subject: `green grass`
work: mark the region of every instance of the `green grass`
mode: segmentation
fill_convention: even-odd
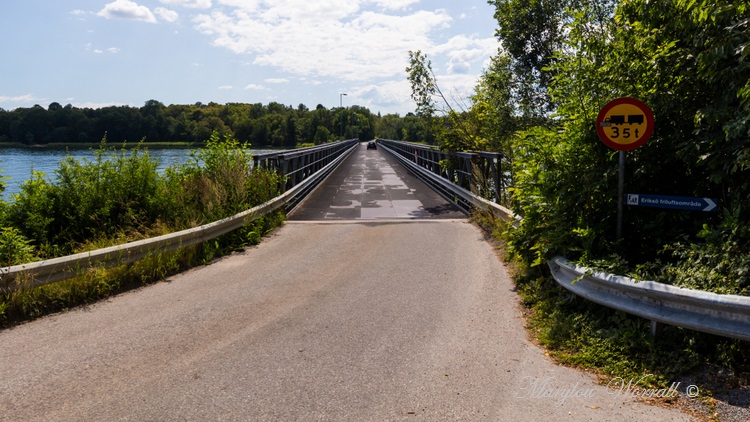
[[[527,317],[527,327],[537,342],[547,350],[550,356],[562,364],[594,371],[604,383],[616,377],[639,380],[644,377],[645,388],[667,388],[673,381],[695,380],[704,392],[750,384],[750,349],[747,342],[725,338],[671,326],[665,326],[655,339],[650,336],[650,321],[595,304],[577,296],[560,286],[552,277],[546,265],[531,266],[508,254],[504,246],[508,228],[506,224],[485,213],[475,213],[473,218],[497,244],[509,265]]]
[[[157,172],[157,161],[151,158],[146,148],[111,148],[104,141],[91,159],[64,158],[55,171],[57,178],[53,183],[38,173],[24,183],[12,202],[0,202],[0,267],[25,263],[88,251],[194,227],[234,215],[278,196],[283,178],[275,172],[253,168],[249,147],[229,138],[220,139],[214,134],[203,149],[191,152],[191,159],[184,164],[167,168],[163,173]],[[65,282],[0,296],[0,324],[7,325],[103,298],[134,286],[153,282],[190,266],[206,263],[217,257],[250,243],[257,243],[265,233],[283,222],[283,214],[277,212],[259,219],[238,230],[207,242],[197,248],[174,253],[158,253],[140,262],[112,269],[92,268],[80,276]]]
[[[59,282],[31,289],[26,289],[10,293],[0,294],[0,326],[7,327],[43,316],[99,301],[129,290],[157,282],[192,267],[208,264],[217,258],[242,249],[246,246],[259,243],[264,236],[282,224],[285,218],[283,211],[277,211],[260,218],[233,232],[223,235],[216,239],[175,251],[154,254],[136,262],[106,269],[95,267],[85,270],[78,276]],[[82,249],[89,249],[93,246],[104,247],[118,242],[103,239],[96,242],[90,242]]]

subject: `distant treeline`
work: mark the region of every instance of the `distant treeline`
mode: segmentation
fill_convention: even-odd
[[[75,107],[52,102],[47,109],[39,105],[7,111],[0,108],[0,143],[17,143],[28,145],[91,143],[98,143],[105,134],[109,142],[181,142],[194,143],[205,142],[215,131],[222,135],[232,134],[236,140],[258,146],[292,147],[301,143],[323,143],[340,137],[366,140],[378,137],[419,142],[424,141],[432,143],[434,139],[425,128],[423,121],[410,113],[403,117],[397,114],[373,115],[366,107],[356,106],[327,109],[319,104],[313,111],[301,103],[297,108],[273,102],[266,105],[238,103],[219,104],[165,105],[155,100],[149,100],[141,107],[113,106],[96,109]]]

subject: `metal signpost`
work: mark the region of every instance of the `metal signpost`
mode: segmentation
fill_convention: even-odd
[[[624,205],[624,181],[625,151],[634,149],[644,144],[651,136],[654,126],[654,119],[651,110],[645,103],[633,98],[624,97],[611,101],[604,106],[599,113],[596,122],[597,133],[602,141],[608,146],[619,151],[618,211],[617,220],[617,240],[622,239],[622,232]]]

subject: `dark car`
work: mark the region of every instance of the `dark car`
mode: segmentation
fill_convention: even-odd
[[[377,149],[377,145],[375,141],[371,141],[367,143],[367,149]]]

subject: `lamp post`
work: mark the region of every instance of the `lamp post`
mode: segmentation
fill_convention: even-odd
[[[340,140],[343,140],[343,122],[344,114],[343,111],[341,115],[340,134]],[[340,107],[343,108],[343,96],[347,96],[347,94],[345,93],[341,93],[340,96]]]

